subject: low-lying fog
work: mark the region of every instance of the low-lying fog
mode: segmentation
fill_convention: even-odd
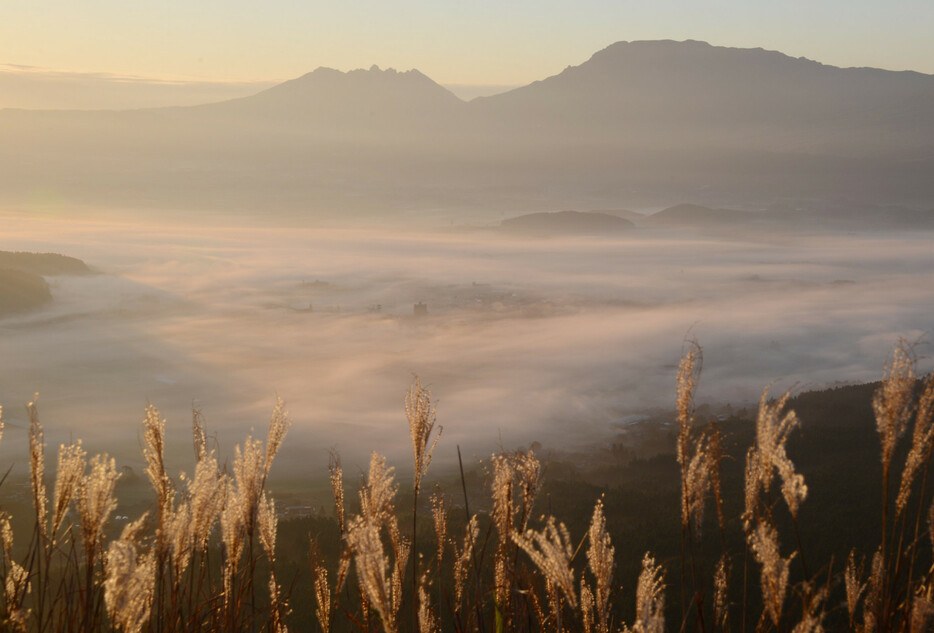
[[[26,464],[24,405],[37,390],[51,458],[58,442],[82,436],[88,449],[114,452],[122,464],[138,465],[139,423],[149,401],[168,419],[169,450],[177,467],[190,463],[191,406],[199,407],[225,454],[252,428],[262,435],[277,394],[284,399],[294,421],[277,466],[279,476],[320,477],[331,446],[340,449],[348,473],[364,467],[370,449],[388,453],[403,475],[411,458],[402,398],[415,373],[430,387],[444,434],[435,459],[452,464],[458,443],[469,458],[535,441],[563,448],[607,437],[622,422],[653,407],[672,407],[676,368],[685,336],[696,336],[706,351],[698,400],[739,405],[755,401],[768,383],[776,390],[876,379],[896,337],[919,338],[930,331],[934,309],[934,251],[929,234],[737,238],[687,237],[644,229],[622,238],[520,239],[489,231],[397,232],[354,230],[67,220],[4,214],[1,250],[53,251],[81,258],[103,274],[85,277],[49,277],[54,301],[42,310],[0,319],[0,398],[7,427],[0,446],[5,463]],[[427,316],[413,316],[416,302],[427,304]],[[921,370],[931,370],[921,345]]]

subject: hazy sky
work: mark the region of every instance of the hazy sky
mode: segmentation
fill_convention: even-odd
[[[0,64],[18,64],[65,71],[127,73],[162,78],[193,78],[229,81],[290,79],[323,65],[345,70],[376,64],[399,69],[417,68],[442,84],[522,84],[560,72],[564,67],[581,63],[596,51],[616,41],[647,39],[701,39],[717,45],[767,48],[840,66],[869,66],[934,73],[934,2],[923,0],[791,0],[780,2],[737,0],[676,1],[584,0],[572,3],[549,0],[355,0],[348,2],[269,0],[261,3],[247,0],[163,0],[159,3],[117,0],[30,0],[4,3],[0,32]]]

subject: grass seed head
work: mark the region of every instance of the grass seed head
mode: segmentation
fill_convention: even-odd
[[[470,568],[470,564],[473,554],[473,548],[479,533],[479,528],[477,515],[473,515],[469,521],[466,529],[462,547],[458,553],[455,546],[455,557],[453,573],[455,590],[455,603],[459,609],[466,585],[466,581]]]
[[[561,591],[569,605],[576,608],[578,603],[575,588],[574,573],[570,563],[574,553],[574,547],[564,523],[557,523],[553,517],[549,517],[543,530],[539,532],[528,530],[523,534],[513,533],[513,541],[525,551],[539,569],[545,579],[555,584]]]
[[[59,451],[55,485],[53,491],[53,515],[51,531],[50,535],[54,543],[55,539],[69,506],[79,487],[86,465],[85,461],[86,453],[82,448],[80,439],[76,443],[68,445],[61,445]]]
[[[599,620],[598,625],[598,630],[603,633],[608,629],[608,608],[615,562],[614,558],[615,550],[606,527],[606,522],[603,509],[603,501],[601,497],[595,506],[588,533],[589,547],[587,551],[588,564],[595,580],[595,595],[594,599]]]
[[[405,411],[408,419],[414,459],[414,488],[415,494],[419,493],[422,478],[426,473],[431,461],[433,451],[437,445],[443,430],[440,426],[429,448],[429,445],[436,421],[435,410],[431,404],[430,391],[422,387],[418,377],[416,376],[405,397]]]
[[[888,470],[897,442],[904,433],[912,411],[913,390],[915,379],[915,361],[912,347],[903,339],[894,348],[890,359],[884,366],[882,382],[873,397],[873,408],[881,444],[881,458],[884,470]]]
[[[781,557],[779,550],[778,533],[775,528],[764,522],[760,522],[750,536],[750,545],[757,560],[761,566],[761,587],[764,606],[769,617],[775,626],[779,627],[787,589],[790,569],[790,562],[793,558],[794,554],[786,558]]]
[[[29,421],[30,478],[33,502],[40,534],[47,535],[48,498],[45,483],[45,470],[44,455],[45,445],[43,429],[39,419],[36,402],[39,397],[36,393],[32,402],[28,403],[27,410]]]

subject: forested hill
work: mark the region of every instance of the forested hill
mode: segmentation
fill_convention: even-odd
[[[15,252],[11,251],[0,251],[0,268],[15,269],[45,276],[60,275],[90,274],[92,272],[85,262],[76,258],[54,253]]]

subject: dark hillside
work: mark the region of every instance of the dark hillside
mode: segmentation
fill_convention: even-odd
[[[44,276],[61,275],[78,275],[91,273],[89,267],[81,260],[76,258],[54,253],[13,252],[9,251],[0,251],[0,268],[8,268],[21,270]]]
[[[8,314],[37,308],[51,300],[51,293],[48,285],[40,275],[30,272],[16,269],[0,268],[0,316]]]

